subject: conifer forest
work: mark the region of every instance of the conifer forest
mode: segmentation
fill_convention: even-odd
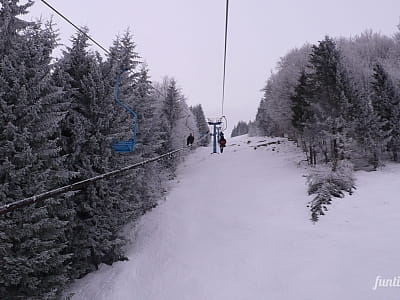
[[[3,0],[0,10],[0,204],[2,205],[98,175],[182,147],[189,131],[198,137],[207,127],[201,104],[189,108],[176,80],[167,77],[160,83],[151,81],[148,66],[140,60],[130,30],[116,37],[106,58],[88,48],[89,42],[86,35],[79,32],[72,37],[72,46],[64,50],[61,57],[54,60],[52,54],[57,45],[57,30],[51,22],[28,22],[21,18],[33,3],[21,4],[17,1]],[[122,229],[156,205],[158,200],[164,196],[166,180],[174,176],[174,171],[185,152],[154,163],[120,176],[88,185],[85,189],[68,193],[0,216],[0,299],[56,299],[67,283],[97,269],[100,263],[111,264],[116,261],[125,259],[122,249],[126,241],[121,235]],[[132,117],[114,102],[113,93],[116,75],[121,73],[120,96],[129,107],[135,107],[138,118],[138,130],[135,153],[114,153],[111,146],[116,141],[129,138],[132,128]],[[207,138],[201,142],[207,145]]]
[[[151,68],[138,52],[134,34],[128,28],[111,41],[104,53],[93,47],[89,27],[81,27],[71,38],[69,46],[60,47],[59,27],[51,20],[24,18],[34,3],[30,0],[0,0],[0,299],[8,300],[19,299],[64,299],[65,288],[102,266],[128,260],[125,247],[131,242],[125,232],[134,228],[144,215],[154,209],[167,196],[171,181],[176,178],[179,167],[195,152],[210,146],[211,134],[203,104],[191,105],[179,81],[167,75],[160,82],[152,79]],[[297,164],[307,167],[305,194],[311,196],[306,209],[308,222],[315,225],[327,211],[334,198],[341,198],[356,191],[356,171],[376,171],[388,164],[400,163],[400,25],[392,37],[368,30],[351,37],[322,36],[318,42],[301,46],[282,54],[276,68],[265,80],[254,120],[237,122],[231,132],[226,150],[212,157],[224,157],[259,142],[253,151],[291,142],[304,159]],[[93,178],[147,160],[152,162],[108,178],[89,182],[83,187],[1,213],[1,209],[18,201]],[[221,174],[207,189],[231,191],[238,187],[220,184],[226,178],[243,176],[243,182],[249,183],[252,172],[244,173]],[[131,141],[134,134],[134,151],[113,151],[120,141]],[[247,143],[239,139],[232,145],[230,140],[243,135],[250,139]],[[186,143],[189,133],[196,139],[192,147]],[[225,166],[241,164],[233,159]],[[267,139],[261,142],[252,138],[258,136]],[[217,195],[215,203],[224,197]],[[231,208],[229,202],[222,210]],[[227,39],[225,35],[225,61]],[[247,208],[245,200],[242,209]]]

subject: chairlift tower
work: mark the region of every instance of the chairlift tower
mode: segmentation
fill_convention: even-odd
[[[222,121],[220,118],[218,119],[208,119],[208,125],[213,126],[213,130],[211,135],[213,138],[213,152],[211,153],[217,153],[217,139],[219,136],[219,132],[221,127]]]

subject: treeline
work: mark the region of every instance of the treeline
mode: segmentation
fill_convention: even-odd
[[[280,60],[277,70],[269,79],[264,89],[264,96],[260,103],[256,118],[256,124],[260,134],[276,136],[286,136],[297,141],[307,155],[308,162],[312,165],[323,163],[329,166],[331,174],[322,176],[328,181],[333,178],[343,178],[343,182],[324,188],[324,194],[338,196],[341,189],[350,190],[352,179],[348,169],[357,168],[368,168],[375,169],[388,159],[399,161],[400,136],[400,32],[392,38],[371,32],[366,32],[358,36],[348,39],[334,39],[327,37],[315,45],[305,45],[299,49],[292,50]],[[329,200],[310,204],[316,216],[323,213],[324,205],[329,204]],[[320,180],[311,179],[320,189],[323,185]],[[317,194],[322,191],[311,187],[310,190]],[[343,176],[333,173],[341,171]]]
[[[189,107],[191,111],[194,116],[196,126],[193,126],[190,128],[192,133],[196,132],[196,131],[200,132],[199,141],[198,140],[198,145],[202,146],[206,146],[210,143],[211,139],[210,135],[209,134],[209,126],[206,120],[204,112],[200,103],[197,105]]]
[[[231,133],[231,137],[239,136],[241,135],[248,134],[249,136],[253,136],[257,135],[257,128],[255,124],[255,122],[250,121],[247,123],[244,121],[239,121],[234,127]]]
[[[72,37],[72,44],[55,62],[51,55],[57,44],[57,34],[52,23],[24,22],[19,16],[26,13],[32,2],[19,5],[17,0],[0,0],[0,205],[2,205],[107,172],[147,158],[156,156],[183,146],[187,135],[192,131],[198,138],[203,131],[205,120],[201,105],[192,110],[187,106],[184,96],[173,79],[166,78],[162,83],[151,83],[147,66],[141,63],[129,31],[116,39],[109,50],[111,55],[104,59],[96,52],[90,51],[86,35],[79,33]],[[134,221],[155,205],[165,191],[165,181],[173,175],[180,156],[166,161],[160,161],[109,180],[98,181],[79,191],[70,193],[0,216],[0,299],[58,299],[66,284],[98,268],[101,263],[109,264],[124,259],[123,247],[126,242],[120,232],[126,224]],[[116,75],[121,73],[120,98],[138,113],[137,147],[134,153],[114,153],[111,146],[114,142],[129,139],[132,134],[132,117],[113,100],[113,91]]]

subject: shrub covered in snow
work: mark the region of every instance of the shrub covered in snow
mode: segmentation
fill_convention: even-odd
[[[327,211],[327,205],[331,204],[332,197],[343,198],[344,196],[344,192],[348,192],[351,196],[355,181],[353,174],[353,166],[350,161],[343,160],[345,161],[339,161],[335,170],[332,168],[321,167],[314,171],[307,177],[309,195],[316,195],[314,199],[310,201],[308,207],[310,207],[311,213],[311,220],[315,222],[318,221],[320,215],[324,215],[324,211]]]

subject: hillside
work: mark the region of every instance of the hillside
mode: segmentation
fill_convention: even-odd
[[[304,157],[292,143],[284,140],[279,144],[264,145],[277,139],[241,136],[231,140],[224,154],[210,155],[210,148],[200,148],[194,151],[180,167],[165,201],[142,218],[136,230],[131,232],[132,244],[128,252],[129,261],[116,263],[112,266],[102,265],[99,271],[93,273],[80,280],[69,291],[75,293],[74,299],[135,299],[139,300],[166,299],[205,299],[209,300],[234,299],[308,300],[313,299],[335,300],[356,299],[375,299],[398,300],[399,287],[379,287],[373,290],[377,276],[392,278],[399,275],[400,265],[398,258],[400,251],[397,230],[400,223],[398,216],[400,205],[397,194],[400,175],[400,165],[390,165],[377,172],[357,172],[357,189],[355,193],[342,199],[335,199],[328,212],[317,224],[312,224],[306,204],[311,198],[306,195],[305,175],[308,167],[297,164]]]

